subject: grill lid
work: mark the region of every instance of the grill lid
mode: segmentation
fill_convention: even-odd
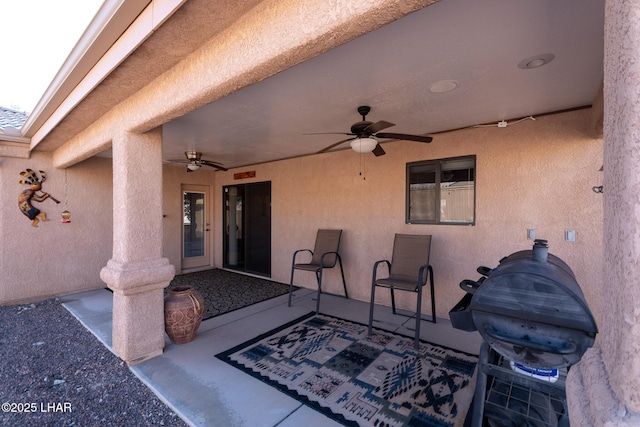
[[[585,301],[582,293],[574,277],[567,274],[561,270],[548,267],[532,260],[521,259],[496,271],[487,278],[472,298],[470,309],[474,311],[480,311],[492,314],[515,317],[527,321],[532,321],[576,329],[595,334],[597,330],[595,321]]]
[[[595,321],[572,271],[562,260],[548,253],[547,241],[536,240],[533,250],[517,252],[501,260],[499,265],[492,270],[482,266],[477,270],[486,276],[477,282],[463,281],[461,287],[474,295],[468,306],[475,327],[486,341],[498,352],[513,361],[540,368],[556,368],[569,366],[578,362],[586,350],[593,345],[598,330]]]

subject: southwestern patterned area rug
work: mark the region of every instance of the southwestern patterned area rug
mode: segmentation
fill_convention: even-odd
[[[204,320],[288,293],[290,285],[219,269],[211,269],[203,271],[177,275],[165,290],[165,295],[170,288],[187,285],[192,286],[203,295],[205,308],[203,319]]]
[[[351,426],[463,426],[474,394],[477,357],[423,341],[418,352],[413,348],[413,339],[377,329],[368,338],[367,326],[321,314],[310,314],[218,355],[216,357],[273,386],[344,425]]]

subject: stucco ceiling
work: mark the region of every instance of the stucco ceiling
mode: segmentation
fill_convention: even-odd
[[[185,150],[203,151],[205,158],[221,162],[228,168],[311,154],[345,137],[338,135],[302,135],[317,132],[347,132],[352,124],[361,119],[356,110],[358,105],[369,105],[372,109],[367,119],[372,121],[385,120],[396,124],[389,132],[426,134],[537,115],[591,105],[603,78],[603,46],[604,2],[599,0],[442,0],[441,1],[330,51],[174,120],[164,125],[165,159],[181,159]],[[545,66],[522,70],[517,64],[526,59],[540,54],[552,54],[555,58]],[[429,86],[441,80],[454,80],[459,84],[455,90],[444,93],[432,93]],[[349,148],[347,142],[336,149]],[[439,143],[436,135],[432,144]]]

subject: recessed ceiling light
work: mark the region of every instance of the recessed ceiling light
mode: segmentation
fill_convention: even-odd
[[[454,80],[444,80],[433,83],[428,89],[433,93],[442,93],[450,91],[456,89],[458,85],[458,82]]]
[[[555,56],[552,54],[540,54],[542,55],[537,55],[523,60],[518,64],[518,68],[523,69],[531,69],[540,67],[547,64],[553,60]]]

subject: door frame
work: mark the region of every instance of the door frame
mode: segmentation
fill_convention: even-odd
[[[265,277],[271,277],[272,269],[272,246],[272,220],[271,211],[272,181],[260,181],[248,183],[223,185],[222,190],[222,263],[224,268]],[[238,249],[242,255],[236,262],[231,262],[230,246],[228,217],[232,209],[236,210],[236,206],[229,206],[227,201],[228,193],[231,187],[242,188],[241,204],[242,208],[241,219],[242,223],[238,229],[241,235],[240,242],[241,249]],[[257,212],[256,208],[261,208],[262,216],[268,218],[268,226],[258,228],[262,230],[267,230],[267,241],[263,246],[253,245],[261,239],[249,239],[259,235],[249,231],[256,228],[251,224],[245,222]],[[268,204],[256,204],[248,202],[251,199],[247,197],[247,191],[258,187],[268,188]],[[263,248],[269,253],[264,257],[249,248]],[[257,260],[266,260],[263,264],[264,269],[252,269],[250,265],[254,267]]]
[[[180,257],[181,255],[181,271],[192,271],[212,268],[213,264],[213,236],[212,232],[213,216],[213,202],[211,192],[211,188],[209,185],[187,184],[181,184],[181,213],[183,208],[185,192],[199,193],[204,194],[204,217],[205,221],[204,232],[204,256],[185,258],[184,220],[181,218]]]

